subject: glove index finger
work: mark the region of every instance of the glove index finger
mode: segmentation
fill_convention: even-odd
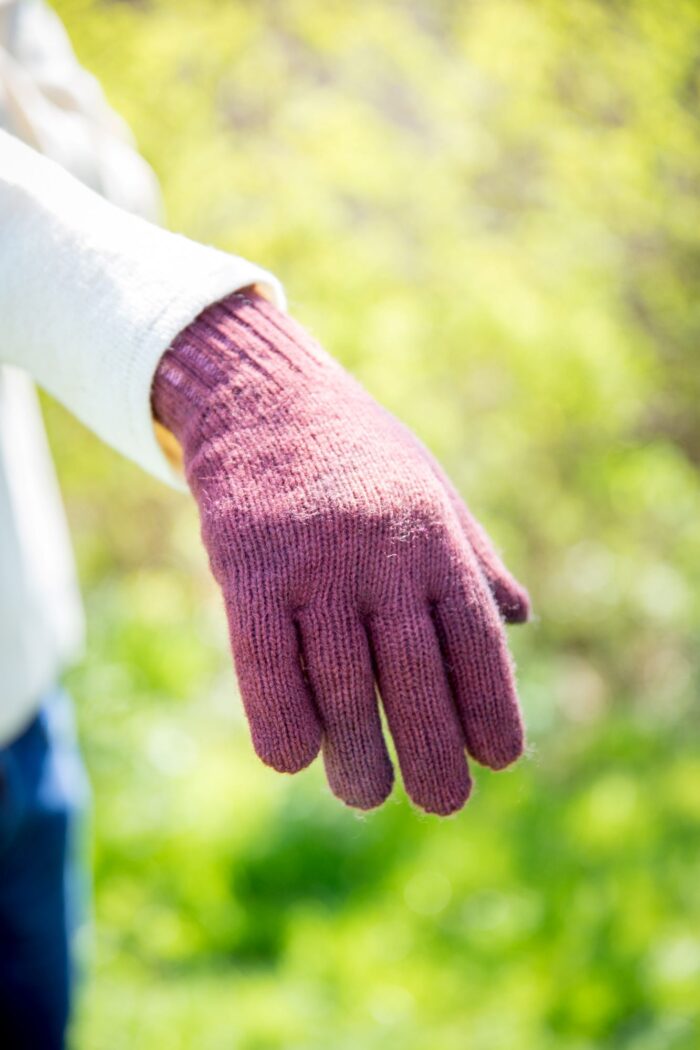
[[[294,773],[309,765],[320,752],[322,732],[311,694],[303,673],[297,635],[291,613],[278,605],[241,612],[240,606],[227,598],[226,603],[231,643],[240,691],[255,750],[263,762],[281,772]]]

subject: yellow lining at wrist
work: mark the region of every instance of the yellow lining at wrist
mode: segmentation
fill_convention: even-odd
[[[184,473],[183,453],[180,444],[175,436],[162,424],[154,418],[153,423],[157,439],[162,450],[172,467],[181,473]]]

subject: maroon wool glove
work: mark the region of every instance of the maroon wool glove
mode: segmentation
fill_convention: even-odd
[[[250,290],[208,307],[175,341],[160,362],[153,386],[154,416],[180,440],[189,484],[199,506],[203,539],[225,600],[236,669],[255,748],[262,760],[280,771],[294,772],[308,765],[322,748],[330,789],[349,805],[371,809],[391,793],[393,773],[382,732],[374,682],[376,678],[407,791],[414,803],[428,811],[447,815],[463,806],[472,788],[465,752],[495,770],[512,763],[523,750],[523,730],[500,612],[511,622],[528,618],[528,596],[504,569],[487,539],[429,453],[294,321]]]

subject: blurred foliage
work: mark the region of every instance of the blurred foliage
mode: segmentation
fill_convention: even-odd
[[[269,265],[285,281],[292,310],[436,451],[532,593],[539,621],[512,634],[534,752],[517,770],[496,777],[480,772],[477,794],[464,813],[446,823],[416,815],[397,793],[382,811],[362,819],[330,799],[317,768],[289,781],[259,766],[251,754],[235,697],[219,601],[208,578],[192,507],[101,447],[53,404],[49,420],[77,545],[90,619],[89,657],[71,676],[96,795],[96,953],[75,1039],[81,1049],[291,1050],[403,1047],[407,1050],[689,1050],[700,1045],[700,755],[697,748],[700,608],[700,356],[700,150],[700,9],[695,1],[391,0],[346,4],[325,0],[145,0],[139,3],[56,0],[80,56],[100,79],[161,178],[172,227]]]

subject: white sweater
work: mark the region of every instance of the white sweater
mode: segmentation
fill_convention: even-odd
[[[206,305],[239,288],[258,282],[282,306],[284,294],[275,278],[252,263],[170,233],[114,205],[85,186],[86,182],[132,206],[151,211],[155,196],[152,175],[129,144],[93,80],[76,63],[56,16],[34,0],[25,5],[30,24],[22,29],[17,0],[0,0],[0,122],[69,165],[72,156],[83,181],[0,129],[0,377],[0,746],[13,738],[29,720],[43,693],[79,648],[81,619],[66,531],[29,374],[105,441],[167,483],[182,485],[156,439],[150,408],[150,389],[156,365],[171,341]],[[66,136],[57,136],[57,106],[66,122]],[[41,38],[52,45],[43,51],[36,46]],[[62,78],[63,92],[54,91],[57,77]],[[15,18],[3,22],[9,10]]]

